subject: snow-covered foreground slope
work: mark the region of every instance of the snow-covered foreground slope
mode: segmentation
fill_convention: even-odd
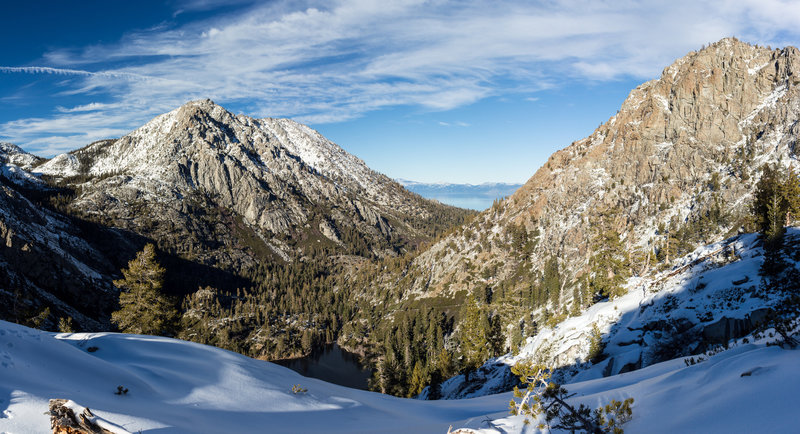
[[[521,418],[506,416],[510,393],[464,400],[424,401],[397,398],[344,388],[301,376],[285,368],[215,348],[167,338],[117,334],[52,334],[0,321],[0,433],[48,433],[49,419],[46,413],[49,398],[67,398],[89,408],[100,417],[132,432],[191,433],[257,432],[383,432],[446,433],[449,426],[474,428],[482,432],[519,432],[525,429]],[[714,432],[796,432],[798,417],[793,405],[800,396],[800,350],[788,350],[750,343],[716,355],[705,362],[686,367],[682,359],[661,363],[637,371],[569,385],[569,390],[578,394],[569,401],[586,403],[593,408],[612,399],[634,397],[634,419],[625,426],[626,433]],[[298,383],[309,390],[295,395],[290,389]],[[125,396],[113,394],[119,384],[130,390]]]
[[[621,373],[666,360],[720,349],[732,345],[750,333],[782,296],[759,289],[761,280],[759,272],[764,260],[762,244],[757,234],[745,234],[702,247],[677,261],[674,267],[647,277],[629,279],[626,285],[629,293],[617,299],[595,304],[580,316],[567,319],[552,329],[545,329],[523,347],[518,355],[509,359],[507,363],[513,363],[522,358],[536,357],[554,366],[567,367],[563,379],[567,381],[581,381]],[[597,326],[603,337],[605,359],[594,364],[586,363],[593,326]],[[792,251],[800,246],[800,228],[787,228],[786,241]],[[800,264],[791,260],[786,265],[796,267]]]
[[[621,400],[634,397],[632,420],[623,426],[626,433],[797,433],[800,420],[796,404],[800,398],[800,350],[787,350],[755,344],[747,344],[711,357],[708,361],[687,367],[681,358],[661,363],[636,371],[605,378],[570,384],[566,388],[577,396],[567,400],[572,404],[583,403],[594,409],[613,399]],[[526,428],[521,417],[501,417],[490,422],[495,427],[488,427],[486,422],[468,425],[483,433],[510,432],[538,432],[531,427]]]
[[[212,347],[166,338],[108,333],[86,334],[52,334],[0,321],[0,433],[43,433],[49,431],[48,400],[54,398],[70,399],[80,405],[88,407],[97,415],[132,432],[182,433],[273,432],[446,432],[449,425],[460,425],[489,413],[502,412],[508,403],[506,397],[488,397],[466,401],[423,402],[350,389],[303,377],[286,368]],[[299,383],[308,392],[294,394],[291,387]],[[130,389],[126,395],[114,395],[118,385]]]
[[[770,328],[758,336],[751,333],[769,308],[779,302],[780,294],[760,290],[760,268],[763,262],[763,250],[757,234],[746,234],[700,248],[678,261],[674,267],[647,277],[633,278],[627,283],[628,293],[618,299],[595,304],[580,316],[567,319],[553,328],[546,328],[528,341],[518,354],[503,356],[484,365],[473,377],[481,381],[466,383],[461,375],[442,384],[442,395],[451,398],[482,395],[505,386],[509,367],[521,360],[530,359],[561,368],[556,375],[569,391],[577,395],[569,401],[596,408],[614,399],[634,398],[634,419],[624,427],[627,432],[798,432],[800,417],[794,404],[800,399],[800,350],[785,350],[765,343],[776,340]],[[602,335],[604,357],[592,363],[587,361],[593,325]],[[518,432],[524,428],[522,418],[502,415],[491,423],[507,432]],[[787,228],[786,250],[795,252],[800,244],[800,228]],[[799,267],[797,260],[786,257],[788,266]],[[485,432],[495,432],[484,425],[481,429]]]

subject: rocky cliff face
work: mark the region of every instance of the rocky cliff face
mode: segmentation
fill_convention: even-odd
[[[567,306],[580,277],[589,271],[589,259],[599,247],[594,240],[596,229],[601,224],[619,233],[634,274],[644,273],[656,265],[655,256],[669,251],[667,236],[701,221],[716,204],[726,215],[698,233],[697,243],[708,243],[738,229],[746,212],[750,196],[762,164],[796,165],[796,142],[800,128],[800,52],[794,47],[776,50],[751,45],[732,39],[725,39],[697,52],[692,52],[665,69],[659,79],[647,82],[632,91],[618,112],[591,135],[555,153],[516,194],[475,218],[473,222],[420,254],[403,272],[407,282],[406,293],[418,298],[456,295],[459,291],[490,287],[503,288],[520,297],[539,282],[540,273],[548,259],[556,258],[562,275],[560,306]],[[515,242],[522,232],[527,243]]]

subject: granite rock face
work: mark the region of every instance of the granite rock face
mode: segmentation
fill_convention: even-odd
[[[654,253],[664,236],[658,226],[678,227],[701,215],[715,203],[722,204],[729,215],[729,225],[715,227],[704,242],[712,242],[737,229],[746,210],[761,166],[768,163],[796,167],[796,143],[800,127],[800,53],[795,47],[773,50],[728,38],[683,57],[665,69],[660,78],[644,83],[632,91],[617,113],[589,136],[555,153],[514,195],[476,217],[469,225],[437,243],[416,258],[405,273],[413,278],[406,293],[421,297],[445,295],[503,283],[522,292],[531,282],[519,278],[521,266],[534,276],[549,258],[556,258],[567,283],[562,289],[561,302],[573,297],[569,284],[588,270],[595,224],[604,217],[619,234],[627,252]],[[521,226],[536,246],[523,254],[514,246],[512,232]],[[645,272],[648,266],[634,263],[636,273]]]

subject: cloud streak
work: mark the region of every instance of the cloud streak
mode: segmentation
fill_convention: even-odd
[[[142,75],[122,72],[113,72],[107,71],[93,72],[82,70],[38,66],[18,67],[0,66],[0,72],[7,73],[43,74],[56,75],[73,75],[87,77],[103,77],[116,79],[139,80],[151,80],[155,78]]]
[[[41,59],[52,66],[1,66],[0,72],[74,76],[60,93],[86,99],[75,107],[60,107],[49,117],[13,120],[0,124],[0,134],[20,144],[52,142],[47,153],[86,144],[80,141],[103,132],[127,132],[146,120],[194,98],[212,98],[218,102],[259,116],[287,116],[311,123],[335,122],[356,118],[368,112],[395,106],[414,106],[436,111],[461,107],[492,96],[518,95],[533,99],[536,91],[576,80],[606,81],[627,77],[654,79],[664,66],[690,50],[732,34],[752,42],[776,45],[797,39],[800,5],[779,0],[712,2],[688,1],[603,2],[572,0],[542,2],[418,0],[384,2],[364,0],[340,0],[329,2],[311,0],[270,2],[247,7],[237,14],[203,20],[167,30],[161,28],[127,34],[119,43],[48,52]],[[192,0],[183,5],[188,9],[202,9],[217,4],[216,0]],[[99,98],[105,103],[91,106]]]

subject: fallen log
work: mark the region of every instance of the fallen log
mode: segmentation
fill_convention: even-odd
[[[85,408],[70,400],[62,399],[51,399],[49,402],[49,410],[51,427],[53,434],[117,434],[127,433],[129,432],[96,416],[91,412],[89,408]]]

